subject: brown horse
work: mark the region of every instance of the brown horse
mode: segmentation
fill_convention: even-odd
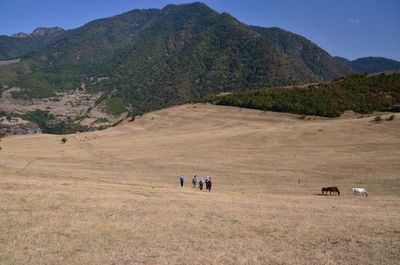
[[[328,195],[328,190],[329,192],[330,197],[332,194],[332,192],[334,196],[337,193],[338,196],[340,196],[340,192],[338,188],[336,187],[324,187],[321,189],[321,193],[327,195]]]
[[[335,194],[335,193],[339,196],[340,196],[340,192],[338,188],[336,187],[329,187],[331,192],[332,192],[334,196]]]

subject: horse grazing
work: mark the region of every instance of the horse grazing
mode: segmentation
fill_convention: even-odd
[[[334,196],[337,193],[338,196],[340,196],[340,192],[338,188],[336,187],[324,187],[321,189],[321,193],[327,195],[328,195],[328,190],[329,192],[330,197],[332,194],[332,192]]]
[[[364,194],[367,198],[368,197],[368,193],[366,189],[364,188],[352,188],[353,192],[353,196],[359,195],[363,196]]]
[[[340,192],[338,188],[336,187],[329,187],[332,193],[335,195],[336,192],[338,196],[340,196]]]

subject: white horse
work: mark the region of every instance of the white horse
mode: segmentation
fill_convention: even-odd
[[[367,198],[368,197],[368,193],[366,189],[364,188],[354,188],[352,189],[353,191],[353,196],[359,195],[363,196],[364,194]]]

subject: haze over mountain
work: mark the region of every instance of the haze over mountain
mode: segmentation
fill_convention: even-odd
[[[110,113],[118,115],[126,111],[136,114],[177,104],[196,99],[206,95],[229,91],[244,91],[252,89],[326,81],[353,72],[350,68],[339,62],[312,42],[298,35],[276,28],[262,28],[245,25],[226,13],[219,13],[201,3],[169,5],[162,9],[135,10],[109,18],[96,20],[63,34],[58,41],[42,47],[22,56],[22,62],[0,69],[0,84],[20,87],[25,90],[11,94],[16,98],[44,98],[54,96],[56,92],[80,88],[93,93],[98,92],[103,93],[95,104],[105,104],[104,109]],[[13,38],[14,41],[22,38]]]
[[[400,62],[398,61],[382,57],[367,57],[359,58],[355,60],[352,61],[342,57],[336,56],[335,58],[339,61],[345,64],[353,69],[358,72],[376,73],[391,70],[400,70]]]

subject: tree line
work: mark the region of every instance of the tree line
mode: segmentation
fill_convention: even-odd
[[[338,117],[346,110],[352,110],[359,113],[371,113],[374,111],[399,111],[400,95],[400,73],[371,75],[364,74],[354,74],[340,78],[328,83],[313,84],[306,87],[279,88],[261,89],[238,93],[234,93],[223,96],[210,95],[203,98],[198,102],[208,102],[219,105],[225,105],[256,109],[281,112],[286,112],[305,115],[314,115],[328,117]]]

